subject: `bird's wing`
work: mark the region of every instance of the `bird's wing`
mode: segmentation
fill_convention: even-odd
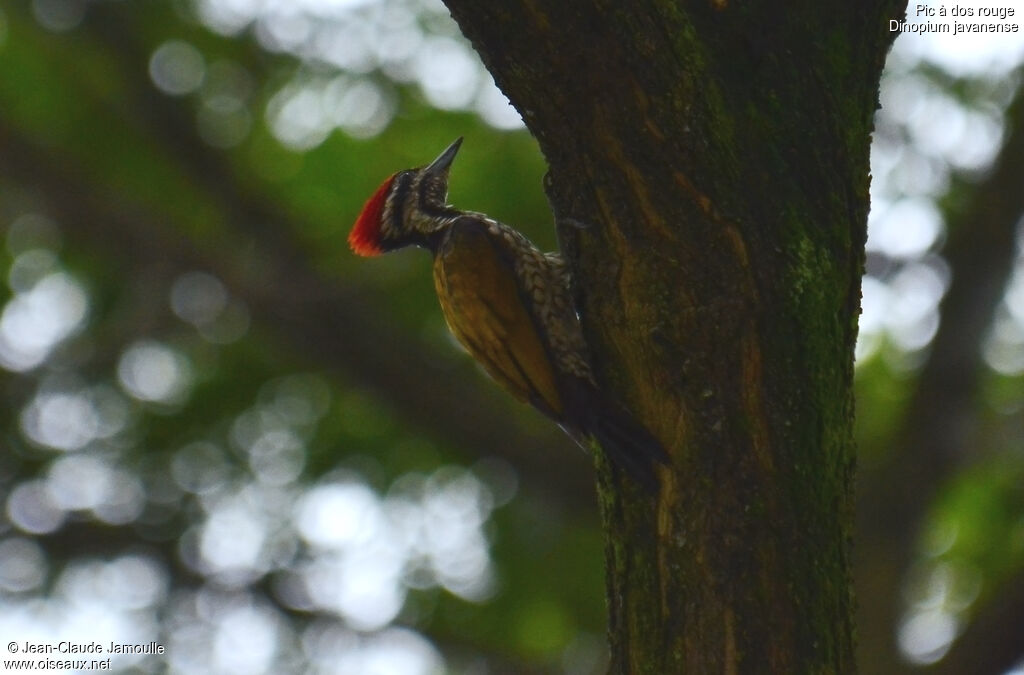
[[[563,404],[557,386],[551,358],[517,279],[513,259],[503,248],[503,243],[478,224],[457,222],[452,227],[445,244],[435,257],[434,280],[442,310],[450,329],[461,343],[495,380],[522,401],[529,403],[557,421],[563,416]]]

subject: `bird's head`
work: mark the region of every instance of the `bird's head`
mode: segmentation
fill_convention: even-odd
[[[430,235],[444,227],[446,220],[458,213],[446,205],[449,169],[463,141],[460,136],[431,163],[423,167],[399,171],[391,176],[376,190],[363,207],[348,238],[349,245],[357,255],[373,256],[410,245],[430,246]]]

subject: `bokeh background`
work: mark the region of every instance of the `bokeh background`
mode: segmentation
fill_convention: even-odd
[[[499,393],[449,338],[434,300],[427,255],[411,251],[368,261],[351,256],[344,239],[365,198],[394,170],[426,163],[458,135],[467,139],[453,171],[451,201],[515,224],[546,249],[555,239],[541,185],[544,165],[535,144],[438,0],[34,0],[0,5],[0,638],[22,642],[91,641],[165,645],[163,656],[127,655],[113,660],[117,672],[394,674],[601,673],[605,666],[602,546],[588,460],[542,418]],[[872,208],[857,368],[861,511],[857,547],[864,673],[938,672],[967,657],[994,657],[980,673],[1006,673],[1024,653],[1024,200],[1024,109],[1019,88],[1024,37],[1019,33],[978,38],[904,34],[888,59],[872,156]]]

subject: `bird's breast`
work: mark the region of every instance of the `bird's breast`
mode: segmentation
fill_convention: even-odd
[[[466,349],[495,380],[519,399],[532,404],[557,420],[563,409],[555,372],[545,335],[539,328],[528,294],[524,293],[515,268],[515,261],[484,228],[465,226],[455,232],[435,253],[434,278],[440,306],[450,330]]]

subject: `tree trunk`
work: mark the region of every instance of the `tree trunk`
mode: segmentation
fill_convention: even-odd
[[[850,546],[853,518],[852,367],[867,215],[869,139],[880,71],[892,38],[887,19],[903,16],[900,2],[742,3],[596,0],[592,2],[445,0],[452,14],[537,138],[550,165],[547,185],[563,247],[575,268],[579,309],[604,386],[617,394],[669,449],[673,465],[661,474],[662,489],[654,500],[600,461],[599,479],[606,540],[612,673],[854,672]]]

